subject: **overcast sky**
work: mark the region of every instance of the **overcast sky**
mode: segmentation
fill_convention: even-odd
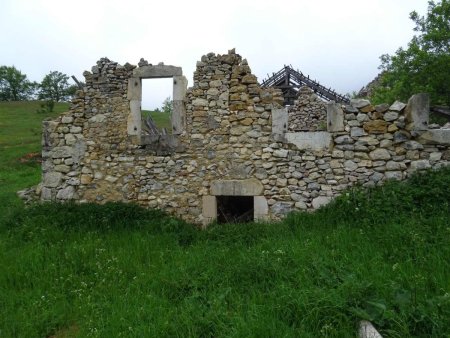
[[[191,87],[196,61],[209,52],[223,54],[232,48],[246,59],[260,82],[269,74],[280,70],[284,64],[289,64],[323,84],[343,94],[358,90],[377,75],[380,55],[386,53],[394,53],[399,46],[406,46],[413,35],[413,23],[409,18],[409,13],[414,10],[424,16],[427,8],[427,0],[270,0],[187,1],[115,0],[0,0],[0,65],[15,66],[32,80],[40,82],[49,71],[56,70],[83,80],[83,70],[90,70],[97,60],[105,56],[122,64],[129,62],[136,65],[141,57],[154,64],[161,62],[182,67]],[[142,104],[147,107],[160,106],[165,97],[171,96],[171,80],[157,81],[147,85],[148,79],[144,85],[146,101]]]

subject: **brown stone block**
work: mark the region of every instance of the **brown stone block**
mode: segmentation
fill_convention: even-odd
[[[376,134],[386,133],[387,129],[387,122],[383,120],[375,120],[371,121],[364,123],[363,127],[366,132]]]
[[[229,100],[234,101],[239,101],[241,98],[241,94],[239,93],[234,93],[229,96]]]
[[[251,74],[247,74],[249,75],[245,75],[242,79],[242,83],[245,84],[253,84],[257,83],[257,79],[255,75]]]
[[[241,110],[245,110],[246,108],[246,104],[242,102],[232,102],[231,104],[230,102],[229,109],[232,111]]]
[[[192,114],[193,117],[206,117],[207,115],[207,111],[194,111]]]
[[[230,88],[230,93],[241,93],[246,91],[247,90],[247,86],[245,85],[237,85]]]
[[[253,119],[249,118],[246,118],[242,120],[239,122],[243,125],[248,126],[252,124],[253,123]]]
[[[366,113],[374,111],[376,109],[371,105],[367,105],[369,106],[366,106],[362,108],[359,109],[361,112]]]
[[[391,133],[397,131],[398,129],[398,127],[394,124],[390,124],[392,125],[389,125],[387,130]]]

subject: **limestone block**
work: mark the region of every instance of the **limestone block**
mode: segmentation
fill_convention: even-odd
[[[288,155],[288,150],[284,149],[277,149],[273,152],[273,156],[275,157],[282,158],[286,158]]]
[[[403,110],[406,106],[405,104],[399,101],[395,101],[389,108],[391,111],[395,111],[399,112]]]
[[[366,132],[376,134],[382,133],[386,133],[388,124],[386,121],[382,120],[374,120],[372,121],[371,121],[364,123],[363,127]]]
[[[60,147],[55,147],[51,152],[51,156],[53,159],[58,158],[67,158],[72,156],[73,152],[72,147],[66,146],[62,146]]]
[[[269,209],[268,208],[268,204],[266,198],[263,196],[254,196],[254,217],[255,221],[262,220],[267,220],[268,218],[268,213]]]
[[[351,105],[352,106],[359,109],[367,106],[370,105],[370,101],[363,99],[351,99],[350,103]]]
[[[275,202],[271,207],[270,209],[273,214],[276,215],[285,215],[291,211],[292,211],[293,202]]]
[[[363,321],[360,322],[360,325],[358,335],[359,333],[359,338],[383,338],[371,323],[368,321],[363,320]]]
[[[318,196],[312,200],[312,205],[314,209],[317,209],[327,204],[331,201],[331,198],[326,196]]]
[[[426,131],[424,134],[423,132],[418,138],[418,141],[423,144],[433,144],[450,145],[450,129],[434,129]]]
[[[206,196],[202,196],[202,205],[203,225],[205,226],[217,219],[217,199],[215,196],[205,195]]]
[[[173,109],[171,118],[172,128],[172,133],[175,135],[182,134],[183,132],[186,128],[186,113],[185,108],[184,101],[180,100],[174,100],[173,103]]]
[[[298,149],[303,150],[321,150],[330,149],[331,143],[332,145],[332,140],[331,133],[327,132],[321,131],[319,132],[304,132],[286,133],[285,137],[286,137],[287,142],[291,143],[297,146]]]
[[[133,71],[133,77],[142,78],[165,78],[177,76],[182,76],[182,68],[170,65],[150,65],[136,68]]]
[[[187,78],[184,76],[174,76],[173,79],[173,99],[174,101],[179,100],[184,100],[185,98],[188,82]]]
[[[431,168],[431,166],[429,160],[418,160],[416,161],[412,161],[411,164],[411,169],[414,170],[423,170]]]
[[[375,149],[375,150],[369,153],[369,157],[373,160],[389,160],[391,157],[390,153],[385,149],[383,148],[378,148],[380,149]]]
[[[402,172],[400,171],[386,171],[385,173],[386,179],[391,180],[402,180],[403,176]]]
[[[63,175],[59,172],[47,172],[49,173],[45,173],[43,177],[43,185],[46,187],[48,187],[52,188],[57,187],[60,185],[62,178]]]
[[[88,120],[91,123],[101,123],[105,121],[106,119],[106,115],[102,114],[98,114],[96,115],[95,115]]]
[[[44,187],[43,187],[41,191],[41,200],[46,201],[50,201],[52,198],[52,189]]]
[[[405,109],[405,114],[407,121],[411,124],[409,129],[418,130],[427,130],[428,128],[429,113],[430,105],[429,95],[425,93],[420,93],[412,96],[408,101],[408,103]]]
[[[384,120],[389,122],[392,121],[396,120],[397,119],[399,115],[398,112],[393,111],[389,111],[385,113],[383,117]]]
[[[263,195],[264,187],[259,180],[255,179],[247,179],[245,180],[220,180],[212,181],[210,190],[212,195],[217,196],[254,196]]]
[[[283,134],[287,132],[288,126],[288,113],[287,109],[283,108],[281,109],[273,109],[272,112],[272,133],[275,134]]]
[[[131,135],[140,136],[142,131],[141,118],[141,101],[139,100],[130,100],[130,112],[128,116],[127,123],[127,129],[128,135]]]
[[[61,118],[61,122],[65,124],[67,124],[72,123],[74,119],[72,118],[74,117],[68,116],[64,116]]]
[[[129,78],[128,82],[127,99],[130,100],[142,100],[142,83],[141,79],[137,77],[132,77],[134,78]]]
[[[59,190],[56,196],[57,199],[62,200],[69,200],[74,198],[75,188],[72,186],[67,186],[66,188]]]
[[[329,132],[333,132],[344,131],[344,113],[342,109],[340,104],[333,102],[331,102],[327,104],[327,129]]]
[[[350,136],[355,138],[356,137],[360,137],[368,134],[362,129],[364,128],[357,127],[353,127],[350,132]]]

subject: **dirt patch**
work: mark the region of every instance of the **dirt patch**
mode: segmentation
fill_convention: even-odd
[[[26,154],[17,160],[21,163],[27,164],[38,163],[42,163],[42,157],[40,153],[30,153]]]

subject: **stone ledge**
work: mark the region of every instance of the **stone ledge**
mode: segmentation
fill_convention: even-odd
[[[293,144],[297,146],[298,149],[303,150],[317,150],[330,149],[332,141],[331,134],[328,132],[323,131],[321,132],[306,132],[286,133],[285,135],[286,141]]]
[[[163,78],[177,76],[182,76],[182,69],[183,68],[169,65],[159,65],[155,66],[145,66],[137,68],[133,70],[133,77],[148,78]]]
[[[426,144],[433,144],[450,145],[450,129],[432,129],[423,133],[418,137],[418,141],[421,143]]]
[[[263,195],[264,187],[259,180],[255,179],[248,179],[244,180],[217,180],[211,182],[211,195],[218,196],[254,196]]]

